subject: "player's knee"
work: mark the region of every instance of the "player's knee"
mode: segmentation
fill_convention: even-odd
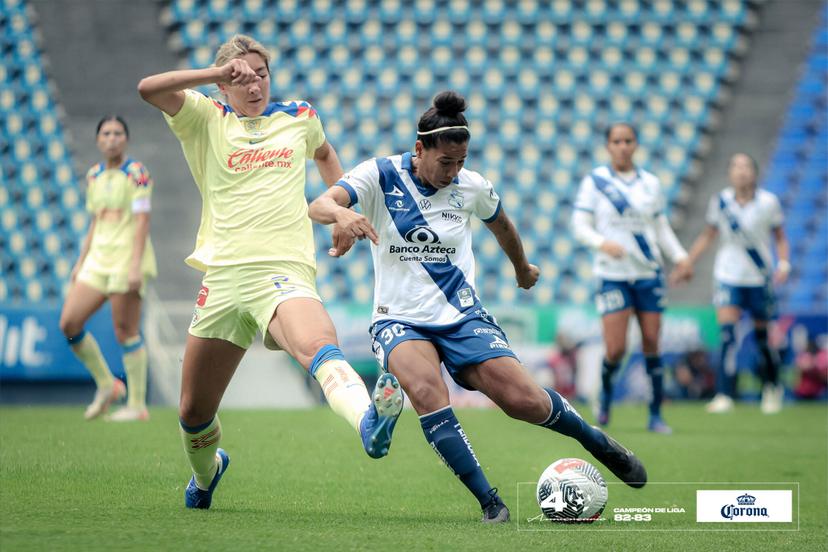
[[[179,418],[181,422],[188,426],[197,426],[211,420],[215,413],[203,405],[198,405],[187,397],[182,396],[179,406]]]
[[[624,344],[616,345],[612,345],[608,344],[606,348],[606,358],[610,363],[615,364],[619,363],[623,358],[626,352]]]
[[[80,334],[83,330],[83,324],[78,321],[71,318],[62,316],[60,319],[59,324],[60,329],[64,336],[68,338],[72,338]]]

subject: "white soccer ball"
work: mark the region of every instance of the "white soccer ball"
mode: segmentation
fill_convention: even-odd
[[[570,523],[574,522],[591,523],[600,517],[606,505],[608,496],[607,486],[601,473],[591,463],[575,458],[565,458],[552,463],[542,474],[538,481],[536,494],[538,503],[546,518],[554,522]]]

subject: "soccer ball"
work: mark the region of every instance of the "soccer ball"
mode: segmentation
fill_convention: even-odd
[[[600,517],[607,503],[608,493],[606,484],[600,472],[591,464],[583,460],[575,458],[565,458],[552,463],[542,474],[538,481],[536,494],[538,503],[546,518],[554,522],[570,523],[575,522],[591,523]]]

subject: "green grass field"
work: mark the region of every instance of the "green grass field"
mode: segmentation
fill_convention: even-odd
[[[594,461],[577,443],[549,431],[511,420],[498,411],[465,410],[457,412],[490,481],[499,488],[512,513],[512,523],[483,527],[477,504],[427,446],[414,413],[406,410],[401,419],[390,456],[377,462],[366,457],[349,427],[326,408],[309,411],[222,411],[223,443],[233,461],[208,511],[186,511],[181,497],[190,474],[179,441],[176,414],[172,409],[153,409],[150,424],[124,425],[82,421],[82,408],[0,408],[0,550],[337,550],[692,550],[825,550],[828,527],[828,410],[824,404],[790,407],[777,416],[761,416],[756,405],[743,405],[726,417],[705,414],[700,404],[669,405],[665,414],[677,433],[660,437],[643,431],[644,406],[623,406],[616,409],[610,433],[637,452],[648,468],[651,484],[639,491],[627,488],[602,469],[609,484],[608,521],[574,527],[527,521],[537,515],[533,483],[549,462],[572,455]],[[793,524],[732,524],[725,526],[695,523],[695,488],[712,488],[704,482],[796,482]],[[648,523],[612,522],[613,507],[685,507],[687,515],[663,515]],[[786,488],[736,484],[733,488]],[[671,485],[667,482],[689,482],[693,485]]]

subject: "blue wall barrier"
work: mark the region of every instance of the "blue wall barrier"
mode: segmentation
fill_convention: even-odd
[[[73,354],[59,328],[60,306],[11,306],[0,303],[0,380],[86,380],[92,377]],[[86,324],[86,329],[94,335],[113,373],[118,377],[123,377],[122,350],[115,337],[112,321],[110,304],[106,303]]]

